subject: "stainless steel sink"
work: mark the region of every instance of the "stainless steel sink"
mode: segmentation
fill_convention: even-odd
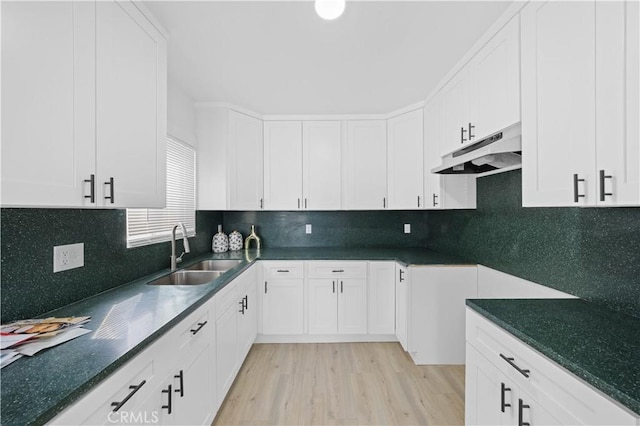
[[[199,285],[209,283],[211,282],[221,275],[224,271],[189,270],[180,270],[159,278],[148,283],[150,285]]]
[[[242,260],[229,260],[211,259],[209,260],[204,260],[200,262],[185,268],[186,271],[220,271],[224,272],[238,265]]]

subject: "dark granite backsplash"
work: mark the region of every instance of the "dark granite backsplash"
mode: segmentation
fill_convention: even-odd
[[[640,208],[521,208],[521,171],[517,170],[478,179],[478,210],[428,212],[427,219],[429,232],[427,245],[431,249],[455,255],[580,297],[640,317]]]
[[[252,224],[256,224],[256,233],[260,236],[263,247],[275,248],[290,247],[358,247],[362,248],[417,247],[425,247],[427,243],[427,225],[424,212],[420,211],[293,211],[256,211],[252,212],[223,212],[224,231],[228,233],[236,229],[246,237]],[[403,228],[404,224],[411,224],[411,234],[405,234]],[[305,224],[312,224],[312,234],[305,234]]]
[[[126,249],[126,210],[64,209],[1,209],[1,322],[17,319],[34,317],[51,310],[85,298],[165,268],[169,268],[170,242],[130,249]],[[223,220],[220,212],[197,212],[196,237],[190,239],[191,256],[195,256],[211,250],[211,238],[217,226]],[[84,267],[53,274],[53,246],[84,242]]]
[[[478,210],[438,211],[397,211],[207,212],[197,212],[198,235],[190,241],[194,256],[210,251],[211,236],[215,233],[217,224],[223,223],[226,234],[237,228],[245,237],[254,223],[265,248],[300,247],[423,247],[485,265],[610,307],[640,317],[640,208],[521,208],[521,172],[517,170],[478,179]],[[1,318],[3,322],[11,319],[34,316],[168,267],[170,244],[164,243],[133,249],[125,249],[125,210],[1,209],[1,258]],[[52,274],[53,245],[85,242],[85,267]],[[403,234],[404,223],[411,223],[411,234]],[[305,224],[312,224],[313,234],[305,234]]]

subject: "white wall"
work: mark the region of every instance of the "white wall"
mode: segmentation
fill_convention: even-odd
[[[167,93],[168,99],[168,115],[167,130],[169,135],[193,146],[197,148],[196,125],[196,112],[193,100],[186,95],[175,83],[169,80]]]

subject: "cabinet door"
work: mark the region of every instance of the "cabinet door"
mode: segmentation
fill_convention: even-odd
[[[83,181],[95,173],[95,63],[94,59],[95,45],[94,26],[95,4],[88,2],[2,2],[2,136],[2,206],[78,207],[96,205],[83,196],[90,194],[90,186]]]
[[[302,334],[304,322],[303,313],[304,304],[303,295],[303,279],[270,279],[264,282],[263,307],[263,334]]]
[[[476,74],[476,95],[477,103],[476,120],[472,122],[472,132],[469,136],[472,141],[479,140],[520,121],[520,52],[519,45],[520,35],[519,16],[517,15],[491,39],[473,59],[473,68]]]
[[[243,361],[255,340],[257,332],[257,296],[255,270],[251,269],[242,274],[239,278],[240,298],[238,323],[239,345],[239,352],[241,361]]]
[[[327,279],[308,279],[308,286],[309,295],[308,300],[308,330],[309,334],[335,334],[338,330],[338,288],[339,284],[338,279],[325,278]]]
[[[638,107],[640,87],[639,80],[638,58],[640,52],[638,27],[640,20],[639,5],[637,1],[614,1],[610,2],[596,2],[596,121],[597,166],[594,177],[597,183],[596,205],[638,205],[640,201],[640,159],[639,123],[640,111]]]
[[[463,144],[469,142],[468,124],[471,118],[469,111],[468,99],[471,92],[470,88],[471,76],[471,72],[469,67],[465,67],[448,82],[442,90],[441,95],[442,99],[441,126],[441,138],[442,142],[440,156],[460,148]]]
[[[233,111],[229,111],[228,143],[229,167],[229,210],[258,210],[263,208],[263,125],[261,120]]]
[[[441,97],[437,96],[430,101],[424,108],[424,183],[425,209],[442,209],[442,203],[441,182],[442,176],[431,172],[432,169],[436,167],[441,163],[442,155],[442,150],[440,146],[442,140],[441,127]]]
[[[367,334],[367,308],[368,304],[367,295],[367,279],[339,279],[339,286],[336,290],[338,294],[337,315],[338,326],[336,331],[340,334]]]
[[[408,270],[406,267],[396,264],[396,328],[396,336],[402,347],[406,352],[408,349],[408,320],[409,310],[408,297],[409,297],[408,288],[409,283],[408,278]]]
[[[341,206],[341,172],[342,168],[341,161],[341,121],[304,121],[303,126],[303,167],[304,175],[303,179],[304,209],[315,210],[339,210]]]
[[[592,172],[595,168],[595,5],[594,1],[574,2],[532,2],[523,9],[521,15],[522,65],[522,102],[523,206],[574,206],[594,203],[595,183]],[[578,191],[574,191],[574,174],[585,181],[575,182]]]
[[[465,364],[465,299],[477,297],[477,266],[438,266],[436,267],[412,267],[409,299],[411,306],[409,310],[409,351],[416,364]]]
[[[237,305],[235,300],[224,312],[218,314],[216,321],[216,379],[217,385],[216,390],[218,401],[218,407],[222,402],[234,379],[239,364],[238,347],[237,318]]]
[[[474,425],[501,425],[516,424],[518,406],[515,396],[516,388],[496,367],[479,353],[472,345],[467,344],[466,348],[465,385],[465,424]]]
[[[423,192],[423,111],[419,109],[388,120],[388,175],[389,209],[418,209],[424,206]]]
[[[302,188],[302,125],[300,121],[274,122],[264,122],[264,208],[268,210],[297,210],[301,208]]]
[[[100,205],[107,207],[164,207],[166,200],[166,89],[166,40],[132,3],[109,1],[96,2],[96,116],[97,192]]]
[[[364,120],[347,122],[346,156],[344,169],[346,194],[345,199],[345,208],[349,210],[359,210],[382,209],[387,207],[387,129],[385,120]]]
[[[369,323],[368,330],[369,334],[395,334],[395,262],[369,262],[368,302],[369,310]]]
[[[174,424],[189,425],[196,425],[209,424],[213,421],[216,402],[213,395],[210,381],[213,376],[212,371],[215,367],[214,360],[211,356],[212,342],[208,342],[195,348],[188,358],[179,363],[175,369],[173,380],[173,396],[175,404],[175,419]]]

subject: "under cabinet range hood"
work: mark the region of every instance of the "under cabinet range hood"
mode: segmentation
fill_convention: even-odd
[[[491,172],[505,168],[511,169],[518,168],[521,164],[521,124],[517,123],[486,138],[465,146],[444,156],[441,165],[433,169],[431,173],[448,174],[477,174]]]

